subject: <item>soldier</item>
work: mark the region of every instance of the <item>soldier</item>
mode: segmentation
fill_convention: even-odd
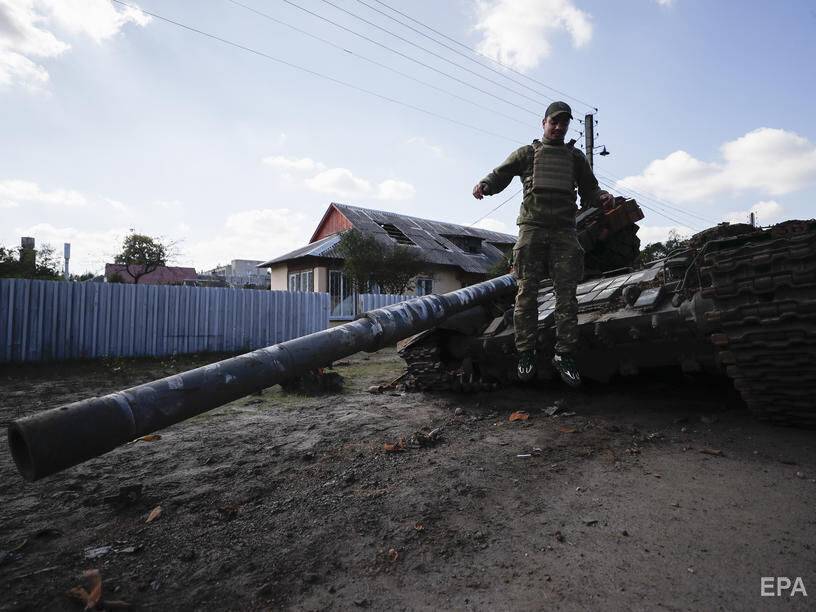
[[[574,141],[565,144],[564,139],[572,118],[571,109],[565,102],[554,102],[548,106],[543,122],[544,137],[518,149],[474,187],[473,196],[478,199],[499,193],[506,188],[515,176],[519,176],[523,184],[523,198],[518,219],[519,237],[514,249],[514,268],[518,281],[518,290],[514,312],[515,342],[519,356],[518,369],[519,378],[526,382],[536,376],[537,294],[540,281],[548,277],[552,279],[556,298],[555,316],[557,341],[552,363],[564,381],[571,386],[579,386],[581,381],[574,357],[578,341],[576,286],[583,276],[584,252],[577,239],[576,224],[576,185],[580,194],[582,207],[597,206],[607,208],[613,204],[614,197],[601,189],[584,154],[573,146]]]

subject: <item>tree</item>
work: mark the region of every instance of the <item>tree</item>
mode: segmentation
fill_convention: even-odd
[[[115,256],[114,263],[125,265],[124,271],[133,279],[134,283],[138,284],[140,278],[155,271],[159,266],[165,266],[170,256],[170,252],[176,243],[165,244],[158,238],[153,238],[149,236],[132,232],[123,241],[121,252]]]
[[[354,228],[343,233],[336,249],[344,259],[344,273],[356,291],[363,293],[371,291],[375,286],[385,293],[400,294],[413,289],[413,279],[426,269],[426,263],[417,249],[398,245],[387,245],[380,242],[373,236],[366,236]]]
[[[33,262],[27,261],[21,255],[22,248],[8,248],[0,246],[0,277],[9,278],[25,278],[43,280],[62,280],[62,274],[59,263],[54,253],[54,249],[47,244],[43,244],[36,252],[36,256]]]
[[[676,230],[670,230],[667,240],[664,242],[651,243],[642,249],[639,256],[639,260],[641,264],[645,264],[655,260],[665,258],[671,252],[686,245],[688,238],[680,236]]]

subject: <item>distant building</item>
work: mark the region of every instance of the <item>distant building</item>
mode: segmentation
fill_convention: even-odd
[[[415,279],[415,291],[417,295],[449,292],[485,280],[491,268],[508,255],[516,241],[516,236],[470,227],[418,218],[389,212],[332,203],[317,226],[308,245],[263,263],[259,267],[269,268],[271,273],[271,289],[278,290],[328,292],[331,296],[331,319],[335,321],[351,319],[356,315],[356,299],[342,269],[343,261],[336,248],[342,232],[354,228],[386,244],[398,244],[419,249],[428,265],[428,274]]]
[[[195,268],[187,267],[160,266],[155,270],[139,277],[138,284],[163,285],[182,285],[184,281],[197,278],[197,274]],[[128,284],[136,283],[132,275],[127,272],[128,266],[132,272],[137,275],[145,268],[139,265],[111,264],[105,264],[105,280],[108,282],[120,282]]]
[[[223,279],[227,286],[236,287],[240,288],[250,286],[265,289],[270,289],[270,280],[269,273],[265,270],[258,267],[264,261],[258,260],[234,259],[228,265],[220,266],[204,272],[200,277],[214,277]]]

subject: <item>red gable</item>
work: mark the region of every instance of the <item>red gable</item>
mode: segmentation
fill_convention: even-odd
[[[335,207],[333,202],[327,210],[317,227],[310,240],[311,243],[326,237],[340,232],[353,227],[352,223]]]

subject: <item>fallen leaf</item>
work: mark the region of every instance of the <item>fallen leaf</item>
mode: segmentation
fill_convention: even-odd
[[[577,429],[571,427],[565,426],[559,427],[559,431],[563,433],[576,433]]]
[[[385,452],[397,452],[405,450],[406,446],[405,439],[401,437],[398,442],[394,443],[389,443],[387,442],[383,445]]]
[[[718,449],[715,449],[705,448],[700,450],[700,453],[706,454],[708,455],[720,457],[724,456],[723,451]]]
[[[390,548],[388,552],[388,557],[391,562],[395,562],[399,559],[399,555],[398,551],[394,548]]]
[[[137,439],[137,441],[150,442],[156,441],[161,439],[162,437],[161,435],[157,434],[150,434],[141,437]]]
[[[96,608],[100,601],[102,596],[102,580],[99,570],[93,569],[84,572],[84,576],[90,583],[90,589],[88,593],[88,598],[85,609],[88,610],[92,610]]]
[[[520,421],[527,421],[529,418],[529,414],[524,411],[517,411],[512,413],[509,417],[509,422]]]
[[[415,530],[420,531],[424,530],[424,526],[423,523],[419,522],[418,521],[415,525]]]
[[[149,524],[160,517],[162,513],[162,510],[161,506],[156,506],[149,514],[145,522]]]

